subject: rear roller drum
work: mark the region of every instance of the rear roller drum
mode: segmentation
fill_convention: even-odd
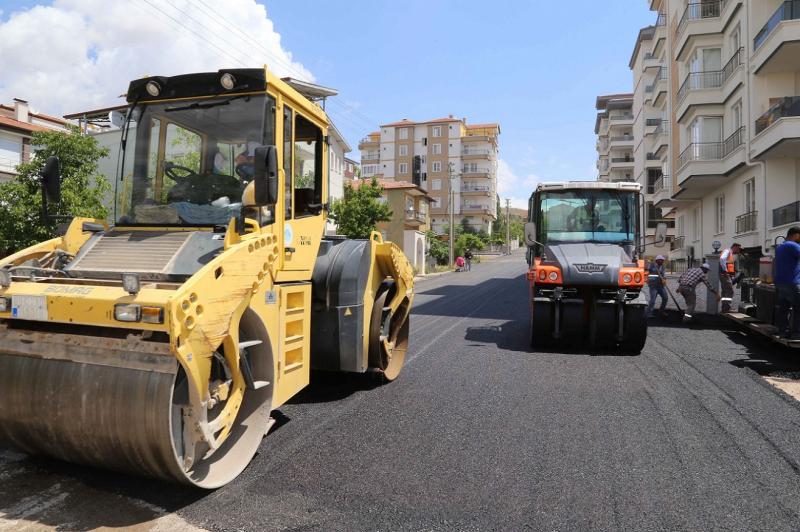
[[[408,343],[410,323],[406,307],[407,301],[403,302],[397,310],[392,314],[385,304],[393,290],[384,288],[375,299],[370,319],[369,335],[369,364],[370,368],[379,372],[386,381],[392,381],[397,378],[404,364]],[[395,316],[405,316],[402,320],[392,318]]]

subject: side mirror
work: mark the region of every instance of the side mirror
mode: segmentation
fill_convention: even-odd
[[[60,163],[59,158],[55,156],[49,156],[41,172],[42,182],[42,189],[44,197],[48,202],[55,203],[59,203],[61,198],[61,186]]]
[[[114,110],[109,112],[108,118],[111,125],[117,128],[122,128],[125,123],[125,114],[116,110]]]
[[[536,237],[536,226],[535,222],[527,222],[524,227],[524,239],[527,246],[531,247],[537,244]]]
[[[254,158],[254,191],[255,201],[257,206],[271,206],[276,204],[278,199],[278,154],[276,146],[272,145],[268,146],[260,146],[255,149]]]
[[[666,245],[667,237],[667,224],[663,222],[658,223],[655,231],[653,245],[658,248],[664,247]]]

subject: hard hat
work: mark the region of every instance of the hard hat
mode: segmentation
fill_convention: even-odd
[[[709,264],[706,262],[702,264],[701,268],[706,270],[710,270],[711,269]]]
[[[665,260],[665,257],[662,255],[657,255],[655,259],[656,261],[661,260]]]

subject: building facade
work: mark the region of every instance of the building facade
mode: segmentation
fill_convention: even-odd
[[[598,156],[597,164],[599,180],[612,182],[625,181],[632,181],[634,174],[634,150],[633,127],[634,122],[633,105],[633,93],[598,96],[596,102],[596,108],[598,112],[595,125],[595,132],[598,136],[596,145]]]
[[[649,0],[649,5],[657,17],[650,55],[640,61],[660,61],[650,69],[665,69],[665,78],[651,94],[652,107],[661,114],[647,126],[646,135],[651,137],[650,152],[659,158],[663,177],[653,182],[653,202],[656,207],[674,210],[675,236],[669,258],[680,264],[696,263],[712,250],[716,240],[725,248],[735,241],[744,246],[744,269],[754,272],[759,256],[771,253],[777,237],[783,235],[788,227],[800,223],[800,46],[800,3],[796,0],[719,0],[688,3],[684,0]]]
[[[31,144],[31,136],[37,132],[51,130],[66,131],[69,123],[60,119],[32,111],[29,106],[27,101],[15,98],[12,105],[0,105],[0,182],[7,181],[14,177],[17,173],[16,168],[19,164],[29,162],[33,152],[33,148]]]
[[[492,222],[497,218],[497,160],[500,129],[498,124],[467,124],[466,119],[450,117],[423,122],[415,122],[406,119],[381,126],[379,130],[369,134],[358,144],[361,155],[361,175],[365,178],[376,176],[386,181],[409,182],[421,186],[431,197],[431,225],[435,232],[443,233],[449,224],[450,204],[457,223],[467,222],[473,228],[491,233]]]

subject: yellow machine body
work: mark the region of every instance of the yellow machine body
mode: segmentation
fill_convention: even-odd
[[[374,233],[369,241],[326,241],[324,251],[348,248],[363,265],[356,279],[358,296],[352,306],[329,304],[325,322],[348,331],[332,356],[355,362],[314,364],[312,335],[325,336],[328,330],[312,330],[329,295],[318,295],[314,279],[330,278],[331,273],[317,271],[326,220],[326,204],[300,217],[292,207],[305,192],[294,182],[304,177],[292,167],[303,142],[288,122],[312,124],[318,135],[316,172],[327,176],[327,118],[322,109],[263,68],[264,86],[198,95],[212,74],[207,74],[193,87],[190,76],[139,79],[138,88],[155,79],[166,94],[173,83],[176,97],[135,102],[130,109],[167,103],[166,111],[209,102],[267,94],[266,119],[273,113],[279,172],[276,202],[268,207],[252,205],[254,182],[245,183],[243,214],[218,227],[131,223],[119,218],[111,227],[103,220],[73,219],[65,235],[39,244],[0,260],[0,267],[11,273],[11,285],[0,288],[6,307],[0,311],[0,442],[27,451],[212,488],[228,483],[247,465],[271,425],[270,413],[309,384],[311,365],[331,369],[381,372],[391,381],[401,368],[408,334],[408,315],[413,297],[413,272],[401,250]],[[136,290],[126,290],[122,282],[127,260],[134,264],[144,254],[173,253],[171,264],[196,241],[216,245],[211,258],[186,275],[141,276]],[[130,176],[123,167],[117,194],[130,194]],[[165,112],[157,118],[160,131],[169,130],[173,116]],[[66,257],[62,275],[52,275],[53,257]],[[85,273],[68,265],[91,262],[98,273]],[[327,201],[327,179],[317,179],[317,194]],[[165,186],[164,170],[156,170],[151,187]],[[174,139],[161,134],[159,158]],[[258,81],[258,70],[232,71],[238,78],[251,74]],[[259,214],[245,215],[247,208],[254,214],[271,208],[266,224]],[[204,136],[199,152],[205,161],[208,147]],[[120,321],[119,316],[137,316],[137,321]],[[340,267],[345,261],[343,251],[337,257]],[[153,167],[168,167],[160,158]]]

